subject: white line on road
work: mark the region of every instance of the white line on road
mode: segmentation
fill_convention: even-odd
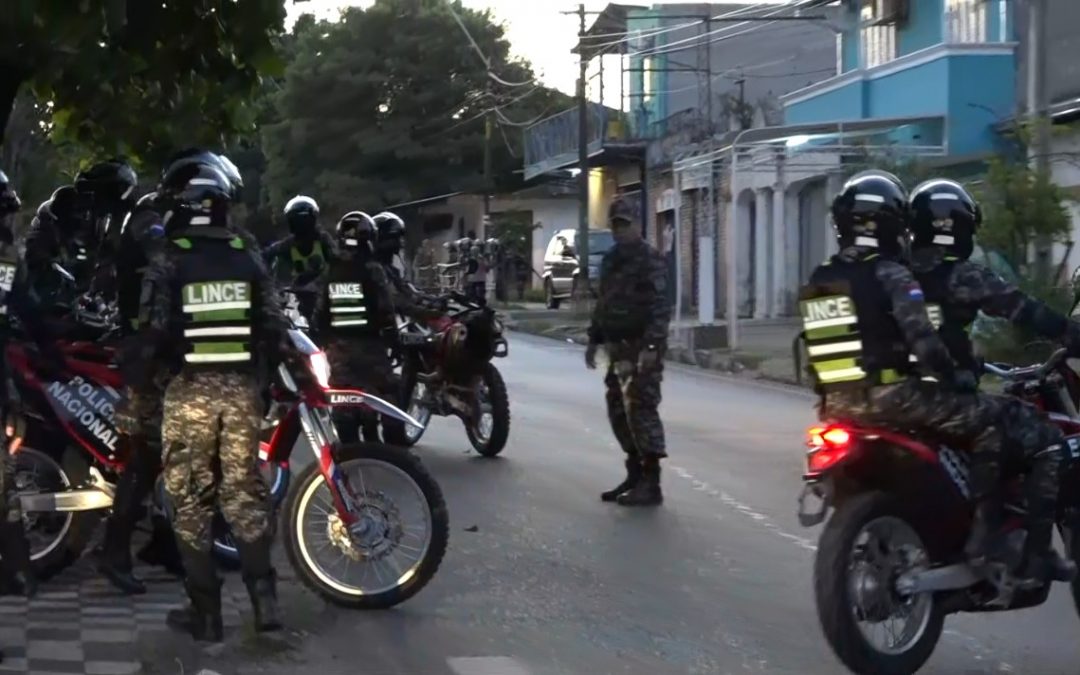
[[[447,659],[447,663],[451,670],[458,675],[530,675],[528,670],[515,659],[503,656],[494,657],[452,657]]]
[[[811,540],[785,531],[767,516],[746,505],[724,491],[696,478],[685,468],[677,466],[669,467],[680,477],[688,481],[692,484],[695,491],[701,492],[720,500],[724,504],[750,518],[763,527],[783,538],[793,542],[805,549],[811,551],[816,551],[817,547]]]

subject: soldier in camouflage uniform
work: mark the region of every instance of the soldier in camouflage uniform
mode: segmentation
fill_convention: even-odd
[[[198,640],[220,641],[223,635],[219,581],[211,554],[211,528],[215,507],[220,509],[237,541],[243,576],[252,600],[257,631],[279,629],[274,572],[270,562],[271,533],[267,486],[256,465],[262,403],[259,385],[260,359],[281,357],[287,329],[269,273],[246,237],[239,236],[228,228],[230,182],[215,164],[184,163],[167,171],[161,185],[162,197],[171,204],[167,251],[153,261],[144,284],[143,320],[148,327],[148,351],[158,364],[179,369],[165,393],[162,433],[165,486],[174,507],[174,525],[183,561],[191,607],[169,612],[168,625],[190,633]]]
[[[979,310],[989,316],[1007,319],[1047,338],[1063,343],[1073,354],[1080,353],[1080,326],[1037,300],[1031,298],[993,272],[968,260],[974,246],[974,237],[982,219],[980,207],[963,186],[951,180],[934,179],[917,186],[911,195],[912,271],[922,287],[931,316],[958,367],[978,375],[980,370],[969,332]],[[1052,576],[1056,578],[1070,575],[1071,563],[1062,559],[1052,548],[1052,535],[1061,471],[1063,433],[1033,406],[1011,397],[1000,397],[1004,429],[1009,441],[1004,448],[1019,456],[1006,458],[995,454],[973,454],[970,469],[970,486],[973,499],[977,502],[975,526],[966,551],[975,562],[984,562],[1004,518],[1001,494],[1002,464],[1019,465],[1030,471],[1025,484],[1027,504],[1027,576]]]
[[[585,357],[587,368],[595,368],[595,356],[600,345],[605,346],[610,363],[605,378],[608,415],[615,435],[626,455],[626,478],[615,488],[601,494],[601,500],[628,506],[645,506],[661,504],[660,460],[666,456],[664,432],[658,410],[670,312],[667,296],[667,270],[664,258],[642,238],[631,205],[620,200],[612,203],[608,219],[617,244],[605,254],[601,264],[598,297],[588,332],[589,342]]]
[[[377,230],[375,258],[382,265],[390,282],[393,301],[396,312],[419,321],[423,321],[444,316],[445,305],[437,298],[421,291],[407,281],[393,262],[403,249],[405,233],[404,224],[400,217],[390,212],[381,212],[373,217]]]
[[[343,216],[336,228],[339,257],[330,263],[321,292],[316,302],[314,327],[330,361],[332,383],[336,386],[362,388],[389,400],[396,400],[386,339],[396,334],[396,323],[389,282],[383,266],[374,260],[375,222],[366,214],[355,210]],[[370,415],[358,417],[355,411],[335,411],[336,425],[344,442],[358,441],[358,428],[363,421],[364,440],[379,441],[378,419]]]
[[[811,368],[821,398],[821,419],[846,420],[929,435],[959,447],[969,447],[973,455],[998,456],[1004,451],[1007,416],[1002,399],[975,393],[976,382],[970,371],[957,368],[927,314],[923,291],[909,270],[898,263],[907,235],[907,196],[899,180],[887,173],[870,171],[852,177],[834,201],[832,211],[841,251],[829,261],[815,269],[799,296]],[[921,378],[929,371],[935,382]]]

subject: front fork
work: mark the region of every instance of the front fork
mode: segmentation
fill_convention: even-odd
[[[305,435],[319,464],[320,470],[331,493],[338,515],[346,525],[353,525],[359,518],[359,504],[350,486],[346,475],[334,461],[334,451],[341,444],[336,429],[332,422],[329,408],[312,408],[306,403],[299,403],[298,414]]]

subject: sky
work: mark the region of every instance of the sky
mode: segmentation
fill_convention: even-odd
[[[528,59],[543,83],[569,94],[573,94],[578,73],[577,57],[569,52],[577,42],[578,20],[577,15],[562,15],[562,11],[575,11],[579,3],[572,0],[462,0],[465,6],[476,9],[491,9],[495,18],[506,25],[508,38],[512,46],[512,53]],[[371,6],[373,0],[308,0],[300,3],[289,3],[289,26],[300,14],[309,13],[321,18],[332,19],[343,6]],[[617,63],[613,65],[605,65],[605,85],[608,92],[618,92]],[[608,4],[608,0],[584,0],[586,11],[600,11]],[[647,6],[678,3],[667,0],[652,0],[648,2],[632,3]],[[755,0],[761,4],[781,4],[786,0]],[[588,26],[596,19],[593,14],[585,19]],[[604,100],[606,104],[618,106],[618,101]],[[609,76],[613,69],[616,75],[613,83]]]

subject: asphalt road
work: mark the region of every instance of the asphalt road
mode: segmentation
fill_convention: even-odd
[[[255,649],[239,671],[234,658],[222,658],[220,672],[293,672],[451,675],[532,675],[626,673],[757,673],[804,675],[845,672],[824,643],[815,615],[810,580],[816,532],[799,527],[794,514],[801,467],[803,430],[814,418],[809,394],[671,366],[666,374],[663,406],[670,456],[663,475],[666,503],[657,510],[630,510],[600,502],[597,494],[621,479],[621,458],[604,414],[601,373],[584,370],[580,347],[514,333],[509,358],[498,362],[509,385],[513,415],[510,444],[500,459],[486,460],[471,452],[459,421],[435,418],[418,451],[447,494],[452,529],[448,554],[435,580],[414,599],[388,612],[360,613],[327,609],[310,596],[286,588],[284,602],[297,633],[281,651]],[[1059,674],[1080,672],[1080,622],[1064,587],[1055,590],[1048,605],[1021,612],[949,618],[944,638],[924,672],[944,674],[1003,673]]]

